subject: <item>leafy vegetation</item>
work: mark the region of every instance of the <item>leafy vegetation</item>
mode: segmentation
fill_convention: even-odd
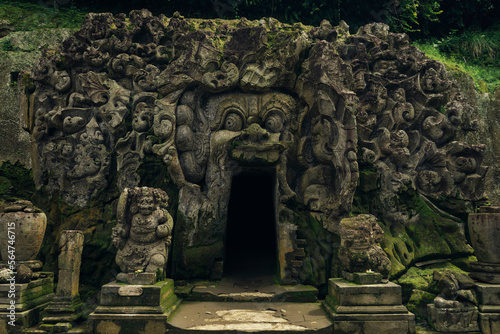
[[[43,28],[80,28],[87,11],[78,9],[74,6],[61,7],[53,6],[46,6],[25,2],[2,1],[0,4],[0,19],[9,21],[14,31],[30,31]],[[2,49],[5,50],[5,47],[2,43]]]
[[[253,19],[270,16],[287,23],[301,22],[305,24],[318,26],[324,18],[336,26],[341,20],[346,21],[354,31],[362,25],[375,21],[384,22],[390,25],[392,31],[407,32],[416,37],[422,38],[447,36],[450,31],[463,31],[472,26],[485,29],[495,24],[500,16],[500,7],[495,0],[373,0],[368,3],[356,0],[245,0],[171,0],[167,1],[147,0],[130,0],[122,3],[112,0],[21,0],[15,3],[9,0],[0,5],[0,18],[6,15],[17,16],[26,27],[32,29],[40,24],[45,25],[78,25],[82,18],[83,13],[92,11],[97,12],[107,11],[116,13],[121,12],[127,13],[134,9],[147,8],[157,15],[161,13],[171,17],[176,10],[186,17],[211,18],[217,17],[231,19],[242,17]],[[28,16],[25,11],[37,7],[37,14]],[[7,12],[1,9],[11,4]]]
[[[492,92],[500,85],[500,31],[498,26],[484,31],[478,31],[468,30],[460,34],[453,34],[446,38],[438,39],[421,40],[415,44],[431,58],[443,62],[449,70],[467,73],[473,78],[476,85],[476,89],[483,92],[487,91]]]

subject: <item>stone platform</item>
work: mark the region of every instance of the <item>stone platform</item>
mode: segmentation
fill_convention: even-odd
[[[10,299],[8,295],[10,288],[10,284],[0,284],[0,334],[9,333],[22,333],[23,330],[41,321],[43,310],[48,306],[54,295],[53,273],[42,273],[41,275],[45,277],[34,280],[28,283],[15,284],[15,327],[8,325],[9,318],[7,318],[8,314],[7,310],[10,305]]]
[[[99,334],[118,333],[122,334],[149,333],[164,333],[167,331],[166,324],[169,319],[170,315],[179,305],[180,301],[174,293],[174,283],[172,279],[168,279],[151,285],[134,285],[122,283],[112,282],[103,286],[101,290],[101,298],[100,305],[94,312],[89,315],[93,333]]]
[[[318,297],[318,290],[312,286],[302,285],[295,285],[285,286],[277,284],[271,276],[262,275],[249,277],[233,276],[226,277],[218,282],[199,282],[195,284],[177,287],[175,292],[181,297],[188,301],[238,302],[296,302],[307,303],[316,302]]]
[[[288,333],[295,332],[332,334],[332,323],[319,303],[268,302],[200,302],[184,301],[168,322],[169,333],[179,334],[190,333],[200,333],[205,330],[214,333],[233,333],[238,332],[271,333]]]
[[[329,314],[333,323],[333,332],[337,334],[351,334],[355,333],[372,334],[411,334],[415,333],[415,316],[406,309],[402,304],[402,292],[400,286],[390,282],[383,284],[373,284],[365,285],[349,282],[342,279],[329,279],[329,294],[322,305]]]
[[[500,333],[500,284],[495,284],[481,283],[477,282],[475,288],[477,293],[479,304],[479,322],[481,330],[483,334],[493,334]]]

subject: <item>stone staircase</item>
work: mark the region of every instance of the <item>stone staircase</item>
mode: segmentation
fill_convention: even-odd
[[[292,332],[311,333],[332,333],[332,323],[318,301],[318,290],[311,286],[298,285],[290,286],[283,286],[276,284],[270,276],[258,277],[240,277],[226,277],[219,282],[201,282],[176,287],[176,294],[184,300],[177,310],[168,320],[169,333],[205,333],[209,331],[213,333],[244,333],[248,332],[257,333],[288,333]]]

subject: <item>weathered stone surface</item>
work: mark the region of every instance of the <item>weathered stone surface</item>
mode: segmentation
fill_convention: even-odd
[[[167,248],[171,242],[173,226],[173,219],[167,210],[168,204],[168,197],[163,190],[145,187],[137,187],[133,189],[125,189],[119,199],[117,211],[118,222],[113,231],[113,243],[118,249],[116,261],[122,271],[121,275],[126,274],[126,281],[133,284],[155,284],[157,271],[164,274],[168,257]],[[146,275],[140,275],[144,271]]]
[[[409,312],[401,303],[401,287],[393,283],[362,285],[352,283],[339,279],[329,279],[329,294],[326,298],[323,304],[325,310],[329,313],[334,324],[334,333],[341,333],[415,333],[415,316]]]
[[[112,333],[116,332],[125,333],[139,333],[141,332],[162,333],[167,331],[166,323],[169,318],[171,313],[177,308],[180,302],[174,292],[174,282],[171,278],[152,285],[129,285],[113,282],[107,284],[102,287],[101,294],[101,304],[89,316],[90,321],[93,333]],[[135,293],[123,293],[124,289],[127,290],[133,289]],[[140,294],[136,293],[139,289],[143,292]]]
[[[333,243],[340,219],[349,214],[361,169],[375,172],[380,183],[376,203],[367,210],[384,219],[384,242],[395,272],[401,272],[416,259],[443,254],[471,252],[456,220],[441,217],[439,209],[422,198],[460,197],[467,203],[481,199],[483,188],[482,146],[466,145],[458,141],[474,127],[470,107],[458,92],[441,64],[427,58],[409,43],[406,35],[389,33],[386,24],[371,24],[350,35],[346,26],[313,28],[300,25],[289,26],[276,22],[271,26],[248,20],[207,22],[154,16],[144,9],[125,15],[89,14],[81,30],[65,41],[60,49],[45,53],[32,74],[36,89],[31,96],[33,108],[31,116],[36,183],[53,193],[58,192],[67,203],[83,206],[114,179],[119,189],[137,186],[141,181],[139,170],[145,158],[155,156],[163,161],[169,176],[179,191],[172,274],[177,278],[207,277],[219,271],[224,259],[224,239],[232,175],[244,168],[264,168],[275,176],[276,224],[292,224],[299,227],[286,233],[288,250],[279,249],[282,281],[324,284],[336,261]],[[408,235],[408,231],[424,244],[417,244]]]
[[[480,313],[479,318],[480,326],[482,333],[483,334],[492,334],[500,332],[500,313]]]
[[[352,273],[344,271],[342,273],[342,277],[347,280],[358,284],[379,284],[383,282],[382,274],[373,272],[369,272],[361,273],[358,272]]]
[[[433,327],[440,332],[451,332],[455,333],[472,332],[477,332],[480,330],[478,320],[479,312],[476,306],[449,308],[441,308],[437,307],[433,304],[428,304],[429,321]]]
[[[500,245],[497,240],[500,240],[500,207],[495,207],[491,208],[486,208],[490,212],[472,213],[469,215],[468,226],[472,244],[479,262],[490,263],[500,265]]]
[[[370,270],[380,274],[385,278],[389,277],[391,263],[387,255],[382,249],[379,244],[383,239],[383,230],[378,224],[375,216],[371,215],[360,215],[356,217],[342,219],[340,223],[340,232],[341,244],[339,250],[339,258],[343,267],[350,273],[356,273],[357,279],[356,283],[367,284],[369,274],[364,273]],[[374,283],[380,283],[380,278],[372,282]],[[352,276],[352,281],[356,278]],[[366,280],[361,281],[366,276]]]
[[[386,306],[401,305],[402,301],[401,288],[399,285],[389,282],[386,284],[378,284],[362,285],[351,283],[341,279],[329,279],[329,295],[336,299],[338,305],[343,306]]]
[[[16,304],[16,310],[24,311],[48,302],[54,297],[54,292],[53,273],[43,273],[41,274],[46,277],[30,281],[29,283],[15,283],[15,290],[16,292],[14,300]],[[9,297],[10,284],[0,284],[0,303],[6,309],[12,298]]]
[[[100,306],[161,306],[173,293],[174,285],[172,280],[158,282],[154,285],[127,285],[114,282],[104,285],[101,290],[101,295]],[[135,293],[124,293],[131,290]],[[141,291],[140,295],[137,291]]]
[[[34,260],[37,256],[43,240],[47,223],[47,216],[37,208],[29,201],[16,201],[14,202],[6,203],[0,207],[0,249],[1,259],[5,264],[9,260],[14,260],[17,262]]]
[[[46,309],[46,312],[42,320],[43,322],[40,327],[45,330],[56,331],[67,327],[67,323],[74,322],[80,319],[82,315],[82,304],[79,294],[80,269],[84,238],[83,233],[78,230],[64,230],[61,234],[59,243],[60,249],[60,254],[58,260],[59,273],[56,295]]]
[[[59,265],[59,278],[57,288],[57,296],[64,297],[70,297],[72,298],[78,295],[80,275],[81,257],[83,246],[84,237],[82,231],[72,230],[66,230],[61,233],[60,240],[60,246],[61,252],[59,256],[58,267]]]
[[[442,271],[434,271],[433,278],[437,282],[440,293],[434,300],[433,304],[428,304],[428,316],[429,321],[436,330],[447,332],[473,332],[479,330],[477,300],[475,295],[472,290],[474,286],[474,281],[465,274],[446,270]]]
[[[474,287],[477,294],[478,303],[481,305],[493,305],[500,306],[500,284],[495,284],[481,283],[477,282]]]
[[[0,142],[4,144],[0,146],[0,163],[8,161],[13,164],[19,161],[23,165],[29,168],[31,164],[30,143],[30,136],[26,129],[23,119],[23,112],[20,113],[20,105],[23,105],[22,99],[26,103],[25,94],[21,72],[28,71],[33,67],[40,56],[42,47],[55,47],[61,44],[63,40],[70,36],[72,31],[68,29],[43,29],[26,32],[10,32],[3,30],[0,34],[8,33],[0,39],[0,43],[9,41],[12,46],[13,50],[9,51],[0,51],[0,77],[3,84],[0,88],[0,99],[2,103],[0,107]],[[7,27],[0,23],[0,29]]]

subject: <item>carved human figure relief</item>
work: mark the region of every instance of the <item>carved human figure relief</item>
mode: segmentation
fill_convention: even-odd
[[[164,273],[168,257],[167,250],[171,242],[173,225],[173,219],[167,210],[168,202],[168,197],[163,190],[145,187],[137,187],[133,189],[126,188],[120,197],[117,210],[118,224],[113,230],[113,243],[118,249],[116,257],[116,263],[124,273],[144,272],[155,273],[159,270]]]

